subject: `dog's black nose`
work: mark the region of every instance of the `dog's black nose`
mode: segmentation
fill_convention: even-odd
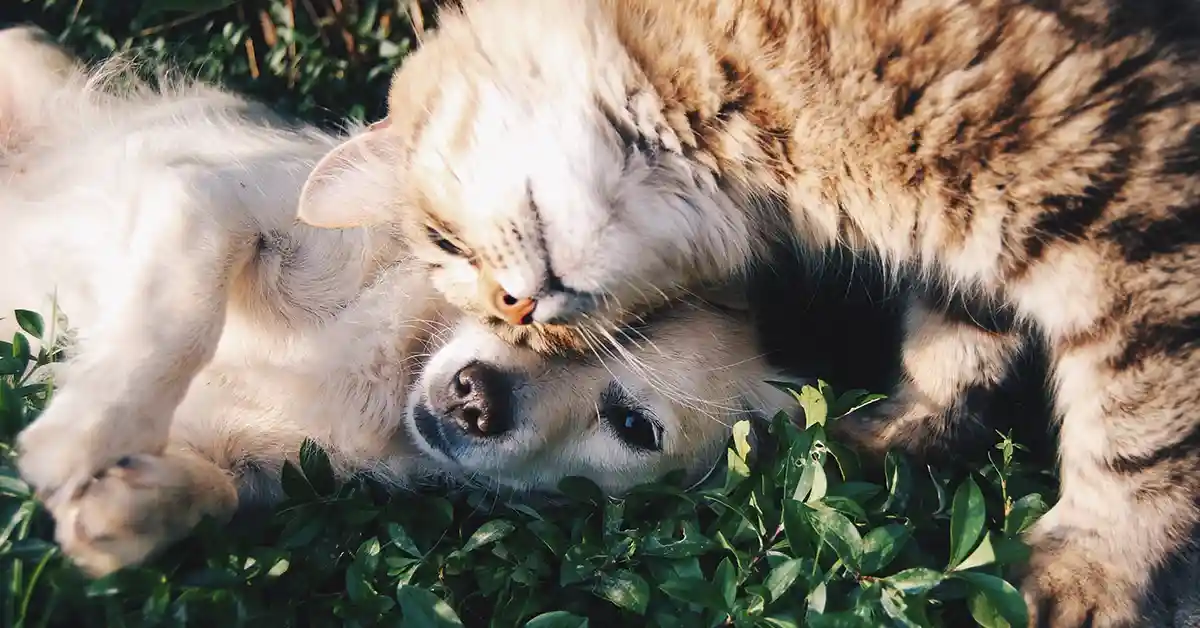
[[[508,431],[512,425],[510,389],[508,378],[499,369],[480,362],[472,362],[460,369],[451,379],[446,397],[449,401],[447,416],[451,417],[470,434],[480,437],[496,437]]]

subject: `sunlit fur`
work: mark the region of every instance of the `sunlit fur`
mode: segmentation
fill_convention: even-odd
[[[389,221],[402,227],[440,290],[459,307],[495,321],[496,292],[538,300],[532,325],[503,327],[506,338],[550,350],[579,347],[577,330],[608,326],[757,265],[769,245],[786,238],[815,262],[832,249],[851,250],[892,277],[991,309],[998,324],[979,325],[969,312],[919,291],[911,297],[900,385],[890,399],[844,425],[843,436],[876,453],[895,446],[917,454],[948,445],[957,424],[979,419],[969,400],[991,392],[1031,333],[1047,340],[1061,434],[1062,499],[1028,535],[1034,549],[1024,587],[1035,620],[1054,625],[1130,625],[1153,595],[1154,571],[1194,537],[1200,516],[1200,226],[1196,121],[1200,120],[1200,4],[1170,0],[477,0],[440,16],[440,30],[400,68],[392,85],[389,124],[355,144],[367,153],[392,155],[378,176],[388,184],[385,205],[325,174],[355,160],[351,152],[335,151],[315,174],[298,213],[312,224],[339,225]],[[456,246],[435,246],[429,230]]]
[[[295,201],[312,163],[340,139],[308,127],[283,125],[262,108],[215,89],[176,82],[151,90],[118,61],[87,72],[27,30],[0,31],[0,120],[10,132],[0,154],[0,223],[7,239],[0,311],[37,307],[56,332],[71,328],[65,366],[52,371],[57,389],[46,411],[19,436],[19,469],[57,518],[57,538],[67,555],[93,576],[139,561],[190,530],[203,515],[225,518],[240,506],[279,498],[278,470],[309,437],[328,450],[337,476],[366,473],[400,491],[429,478],[521,493],[552,492],[567,474],[587,477],[614,494],[678,469],[695,481],[718,463],[733,422],[795,409],[788,395],[763,381],[785,379],[762,360],[746,313],[683,302],[640,326],[593,339],[594,355],[553,358],[505,343],[472,319],[460,322],[431,287],[423,270],[386,230],[321,231],[292,223]],[[513,400],[512,428],[497,438],[476,438],[449,457],[437,453],[412,426],[410,411],[472,361],[503,371],[509,386],[495,395]],[[661,428],[661,451],[638,449],[617,434],[607,397],[613,392]],[[15,322],[6,314],[0,332],[11,335]],[[450,426],[454,418],[443,412],[435,420]]]

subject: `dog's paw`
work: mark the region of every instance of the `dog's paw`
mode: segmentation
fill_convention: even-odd
[[[1022,591],[1028,607],[1031,628],[1076,628],[1086,626],[1094,628],[1125,628],[1139,625],[1138,616],[1139,585],[1121,572],[1114,562],[1091,556],[1080,545],[1068,543],[1034,545],[1030,561],[1021,575]]]
[[[138,455],[122,458],[114,465],[94,475],[70,480],[50,509],[56,521],[56,539],[65,554],[84,572],[93,577],[102,576],[124,567],[139,564],[159,550],[187,535],[206,515],[221,519],[231,516],[237,505],[237,492],[230,476],[211,463],[188,454],[168,454],[163,456]]]
[[[19,434],[16,441],[18,471],[42,501],[50,505],[58,491],[76,478],[89,477],[111,466],[124,457],[141,454],[157,454],[165,448],[170,421],[146,419],[132,410],[142,404],[116,404],[105,402],[105,394],[86,394],[78,387],[60,389],[43,414]]]

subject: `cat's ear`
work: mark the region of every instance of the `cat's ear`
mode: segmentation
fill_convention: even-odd
[[[321,159],[309,175],[300,195],[297,216],[300,221],[312,226],[324,228],[346,228],[376,225],[394,220],[397,213],[398,186],[400,182],[400,160],[399,139],[385,132],[389,122],[385,119],[372,125],[365,131],[354,136],[335,148]]]

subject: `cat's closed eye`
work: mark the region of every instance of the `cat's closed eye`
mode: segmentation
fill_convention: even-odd
[[[431,226],[426,226],[426,235],[433,244],[448,254],[458,257],[466,257],[467,253],[462,247],[455,243],[439,230]]]

